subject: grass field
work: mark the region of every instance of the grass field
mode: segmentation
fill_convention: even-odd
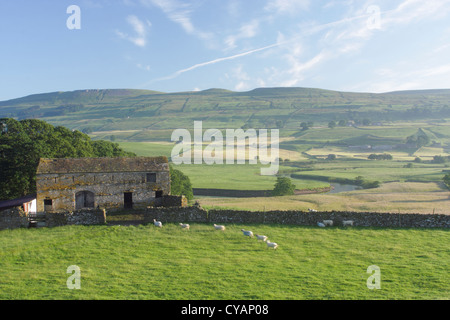
[[[208,208],[220,207],[254,211],[282,210],[301,210],[306,211],[310,208],[323,211],[337,211],[378,212],[438,214],[450,214],[449,205],[449,192],[444,190],[437,183],[413,183],[415,182],[401,183],[395,182],[393,183],[385,183],[381,187],[374,189],[358,190],[333,194],[309,194],[278,197],[254,198],[230,198],[196,197],[202,206]]]
[[[189,176],[194,188],[228,189],[239,190],[273,190],[277,177],[275,176],[261,176],[261,166],[259,165],[199,165],[183,165],[173,166]],[[310,189],[328,187],[328,183],[313,180],[293,179],[293,183],[295,184],[297,189]]]
[[[368,181],[378,181],[382,184],[378,188],[333,194],[315,194],[262,198],[229,198],[195,197],[202,205],[209,208],[216,207],[257,211],[282,209],[287,210],[306,210],[310,208],[329,211],[336,210],[415,213],[439,213],[450,214],[448,202],[450,194],[441,181],[448,169],[448,164],[437,164],[426,160],[432,159],[432,155],[439,150],[435,148],[421,148],[412,157],[405,152],[391,152],[395,159],[387,161],[367,160],[368,152],[352,153],[341,148],[328,146],[306,149],[304,144],[286,144],[290,150],[280,149],[291,153],[292,161],[280,163],[280,174],[285,175],[295,174],[308,175],[307,179],[291,179],[298,189],[311,189],[327,187],[330,183],[323,180],[329,178],[341,178],[353,180],[359,176]],[[260,176],[261,165],[204,165],[180,165],[174,167],[188,175],[194,188],[228,189],[241,190],[272,190],[276,181],[276,176]],[[121,142],[120,145],[128,151],[133,151],[139,155],[150,156],[157,154],[170,155],[172,144],[165,142]],[[305,154],[325,156],[329,153],[336,153],[339,157],[334,161],[319,160],[295,160],[303,157],[301,151]],[[412,161],[417,154],[422,155],[425,161],[420,164]],[[285,143],[297,142],[294,138],[283,139]],[[342,128],[345,132],[350,129]],[[295,151],[298,146],[301,150]]]
[[[48,229],[21,229],[0,231],[0,268],[2,272],[0,287],[0,299],[169,299],[173,300],[240,299],[248,300],[355,299],[450,299],[450,284],[448,270],[450,259],[448,230],[353,228],[349,229],[270,225],[229,225],[225,232],[214,230],[211,225],[191,224],[191,231],[181,230],[176,224],[165,224],[161,230],[152,226],[71,226]],[[277,250],[268,249],[265,245],[242,235],[240,228],[267,235],[280,246]],[[69,276],[66,271],[71,264],[81,268],[81,290],[69,290],[65,284]],[[370,265],[377,265],[381,272],[381,289],[369,290],[366,284],[369,275],[366,271]]]

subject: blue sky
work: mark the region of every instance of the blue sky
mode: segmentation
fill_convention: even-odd
[[[450,88],[450,0],[332,0],[328,1],[306,0],[121,0],[17,0],[0,2],[0,101],[37,93],[86,89],[127,88],[174,92],[221,88],[238,91],[245,91],[260,87],[311,87],[335,90],[363,92],[383,92],[399,90]],[[73,16],[66,9],[73,4],[80,8],[80,29],[69,29],[66,22]]]

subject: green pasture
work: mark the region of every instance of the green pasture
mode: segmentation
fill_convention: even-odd
[[[367,180],[384,182],[401,181],[440,182],[447,168],[445,164],[435,164],[427,162],[419,163],[412,162],[416,157],[400,152],[386,152],[393,155],[393,160],[368,160],[367,158],[370,152],[351,152],[339,147],[324,147],[307,150],[306,154],[313,155],[319,158],[325,158],[329,154],[337,154],[337,160],[331,161],[309,161],[299,152],[294,150],[280,149],[280,159],[288,159],[290,162],[280,162],[279,173],[286,175],[293,173],[308,175],[312,178],[302,179],[293,179],[293,183],[300,189],[312,189],[326,187],[328,183],[322,181],[324,177],[354,179],[359,176]],[[204,164],[190,164],[175,165],[175,167],[190,177],[194,188],[230,189],[243,190],[272,190],[276,180],[276,176],[261,176],[261,168],[270,166],[261,164],[253,165],[248,164],[240,165],[236,164],[210,165]],[[154,156],[163,155],[170,157],[174,144],[170,142],[117,142],[124,150],[134,152],[140,156]],[[424,148],[418,150],[419,154],[432,155],[437,148]]]
[[[281,225],[228,225],[225,232],[214,230],[212,225],[192,224],[189,231],[180,229],[178,224],[164,224],[162,230],[151,225],[131,226],[70,226],[54,228],[4,230],[0,232],[0,266],[2,273],[0,284],[0,299],[40,300],[45,299],[77,300],[81,299],[132,300],[207,300],[211,299],[262,300],[344,299],[353,300],[391,299],[395,300],[450,299],[450,285],[448,267],[450,262],[448,230],[353,228],[322,228]],[[242,228],[267,236],[280,245],[277,250],[269,249],[265,244],[243,236]],[[380,268],[380,289],[367,289],[368,267],[374,265]],[[68,290],[67,281],[72,274],[67,272],[67,268],[74,265],[80,268],[81,289]]]
[[[207,164],[197,165],[193,164],[189,165],[182,164],[182,165],[173,166],[189,176],[194,188],[226,189],[241,190],[272,190],[276,182],[276,176],[261,176],[261,165],[241,165],[235,164],[225,165],[205,165]],[[317,181],[293,179],[293,183],[295,184],[297,189],[310,189],[328,187],[329,183]],[[284,167],[280,167],[281,171]]]

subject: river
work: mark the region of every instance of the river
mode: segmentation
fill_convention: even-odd
[[[357,190],[361,190],[363,188],[360,186],[352,185],[348,184],[332,183],[329,184],[333,187],[331,191],[325,193],[328,194],[332,194],[351,191]]]

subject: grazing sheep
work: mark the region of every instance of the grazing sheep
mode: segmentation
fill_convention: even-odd
[[[264,242],[267,241],[268,237],[267,236],[255,234],[259,242],[260,240]]]
[[[161,228],[162,226],[162,222],[160,221],[156,221],[156,219],[153,219],[154,223],[154,225]]]
[[[190,226],[191,225],[187,224],[179,223],[179,224],[182,229],[186,229],[189,230]]]
[[[325,225],[326,226],[333,226],[333,220],[323,220],[323,222]]]
[[[344,220],[343,222],[343,226],[353,226],[353,220]]]
[[[317,223],[318,226],[324,228],[322,227],[326,227],[324,226],[326,225],[320,222]]]
[[[278,244],[274,242],[270,242],[270,240],[266,240],[268,241],[266,242],[269,249],[270,248],[277,249],[278,245]]]
[[[308,209],[310,213],[311,212],[317,212],[317,210],[313,209]]]
[[[247,231],[243,229],[241,229],[241,230],[245,236],[253,237],[253,232],[251,231]]]
[[[217,230],[221,230],[224,231],[226,229],[224,225],[218,225],[214,224],[214,228]]]

